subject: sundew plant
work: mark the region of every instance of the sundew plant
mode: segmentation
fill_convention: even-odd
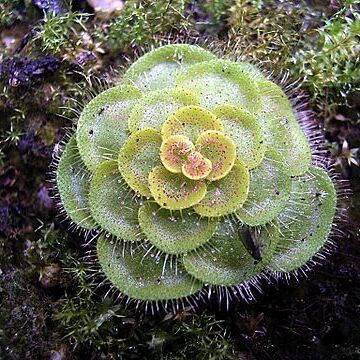
[[[327,250],[337,205],[337,194],[322,152],[322,137],[313,127],[307,112],[289,85],[276,83],[251,63],[221,59],[211,52],[197,45],[174,44],[160,47],[147,53],[132,64],[124,74],[121,84],[101,92],[82,108],[74,133],[67,140],[57,165],[56,180],[60,202],[64,212],[76,227],[91,233],[96,245],[97,262],[111,285],[128,299],[157,305],[193,303],[214,294],[228,302],[235,297],[249,299],[262,278],[270,279],[304,272]]]

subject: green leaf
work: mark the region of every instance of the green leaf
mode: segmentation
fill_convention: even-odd
[[[247,198],[249,186],[249,170],[240,162],[236,160],[235,164],[229,174],[225,177],[219,180],[211,182],[208,185],[206,195],[199,203],[194,206],[195,211],[202,216],[211,217],[218,217],[231,214],[240,208]]]
[[[211,110],[220,105],[227,104],[239,106],[251,112],[258,109],[260,105],[258,91],[250,76],[250,74],[246,72],[235,62],[223,60],[214,60],[196,64],[182,70],[176,78],[176,85],[189,90],[200,96],[200,105],[207,109]]]
[[[192,151],[188,156],[185,162],[182,166],[182,173],[188,178],[193,180],[197,180],[208,179],[212,171],[213,166],[211,161],[207,158],[204,157],[201,153],[197,151]]]
[[[138,221],[138,212],[139,204],[136,200],[135,194],[129,189],[120,175],[116,161],[105,161],[98,169],[91,180],[89,201],[90,201],[91,212],[94,218],[101,227],[104,230],[119,238],[129,241],[134,241],[141,240],[141,233]]]
[[[193,143],[186,136],[180,135],[173,135],[164,139],[161,145],[160,150],[160,156],[162,163],[167,170],[174,173],[181,173],[183,164],[185,163],[189,155],[194,151],[195,147]]]
[[[178,88],[176,89],[165,89],[157,91],[151,91],[141,98],[136,104],[131,112],[129,120],[129,131],[134,132],[141,129],[150,128],[160,131],[163,124],[170,115],[183,106],[192,105],[198,105],[199,101],[198,97],[190,91]]]
[[[176,274],[176,269],[164,266],[162,259],[145,255],[140,246],[131,250],[123,244],[112,239],[101,236],[97,242],[97,251],[98,259],[103,271],[115,287],[119,289],[122,293],[134,299],[149,301],[168,300],[177,299],[195,294],[198,291],[202,288],[202,283],[183,271],[180,263]]]
[[[56,177],[57,186],[62,204],[67,214],[75,224],[86,229],[93,229],[97,226],[90,213],[88,198],[89,194],[89,189],[91,174],[87,169],[80,156],[77,146],[75,136],[73,135],[66,145],[60,159],[57,170]]]
[[[205,182],[188,179],[188,178],[181,174],[175,174],[170,172],[164,167],[161,165],[152,169],[149,176],[150,191],[156,202],[163,208],[171,210],[181,210],[192,206],[200,202],[204,197],[206,193],[206,186]]]
[[[277,216],[285,207],[289,199],[291,190],[291,180],[285,167],[276,160],[273,159],[271,152],[267,152],[263,161],[258,167],[250,171],[250,183],[248,196],[242,207],[237,210],[236,214],[238,219],[247,224],[253,226],[264,224],[269,222]]]
[[[77,127],[77,142],[81,156],[88,169],[92,172],[95,172],[97,168],[103,161],[107,160],[116,159],[119,151],[128,136],[128,120],[131,109],[135,103],[141,96],[139,90],[131,86],[117,86],[101,93],[88,103],[83,110],[80,116]]]
[[[308,169],[311,163],[311,150],[309,142],[296,118],[291,105],[288,99],[281,89],[277,85],[270,81],[265,80],[257,83],[262,97],[262,110],[257,113],[258,118],[261,119],[267,140],[268,144],[268,148],[278,152],[277,160],[284,161],[288,170],[290,175],[298,176],[304,174]]]
[[[201,217],[188,208],[180,212],[171,212],[165,209],[161,209],[157,204],[153,204],[147,203],[139,209],[139,222],[142,230],[152,245],[164,252],[168,254],[181,254],[195,249],[207,242],[215,232],[217,223],[217,219],[211,220]]]
[[[134,85],[144,92],[164,89],[169,87],[173,87],[175,78],[179,71],[179,70],[192,64],[210,60],[216,58],[214,54],[198,46],[185,44],[174,44],[160,47],[146,54],[133,63],[124,75],[124,81],[125,83]]]
[[[336,191],[332,182],[328,175],[324,170],[311,166],[308,172],[304,175],[293,180],[291,195],[286,208],[278,217],[270,228],[268,234],[269,238],[275,238],[278,243],[275,254],[271,259],[269,266],[270,270],[282,272],[289,272],[298,269],[309,261],[312,257],[318,253],[325,244],[330,233],[335,213],[337,200]]]
[[[225,135],[221,132],[212,130],[208,130],[203,132],[198,138],[195,144],[197,149],[205,158],[210,160],[212,165],[212,170],[208,176],[207,175],[207,180],[212,181],[220,180],[226,176],[231,170],[234,165],[236,158],[236,147],[234,143],[230,137]]]
[[[246,62],[237,62],[239,68],[243,69],[243,71],[247,73],[252,79],[257,80],[266,80],[266,77],[261,71],[258,67],[250,63]]]
[[[218,224],[217,230],[215,234],[209,242],[210,246],[204,246],[199,249],[183,255],[183,261],[186,271],[206,284],[225,286],[239,285],[241,283],[249,280],[260,273],[264,267],[263,263],[255,260],[248,252],[244,245],[241,233],[237,231],[236,225],[229,219],[227,219]]]
[[[195,142],[198,137],[206,130],[215,130],[221,132],[224,130],[223,126],[216,116],[206,109],[199,106],[187,106],[179,109],[168,118],[163,125],[161,132],[163,139],[165,139],[170,136],[177,135],[183,135],[187,137],[192,141]]]
[[[148,128],[133,133],[127,140],[123,147],[121,148],[118,159],[118,164],[120,172],[127,183],[132,189],[142,195],[149,197],[151,194],[149,187],[148,178],[150,171],[157,165],[161,164],[159,150],[161,143],[161,133],[153,129]]]
[[[259,165],[263,160],[266,149],[265,134],[256,117],[250,113],[240,108],[229,105],[222,105],[215,108],[214,113],[220,120],[224,127],[225,133],[227,135],[233,140],[236,146],[236,150],[237,158],[243,162],[250,169],[252,169]]]

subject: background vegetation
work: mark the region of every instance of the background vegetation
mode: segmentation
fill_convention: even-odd
[[[0,357],[12,359],[71,359],[75,358],[144,359],[360,359],[360,195],[359,149],[360,145],[359,46],[360,25],[358,0],[222,0],[192,1],[188,0],[126,1],[123,10],[109,17],[95,11],[84,1],[75,1],[71,4],[56,0],[0,0],[0,265]],[[106,294],[106,288],[99,288],[80,236],[68,230],[68,224],[58,221],[47,178],[53,151],[65,132],[64,127],[71,127],[76,116],[71,109],[91,92],[90,79],[93,75],[115,84],[122,68],[128,66],[130,60],[156,43],[171,41],[175,39],[206,43],[234,57],[243,57],[260,63],[263,68],[277,75],[287,72],[307,94],[317,122],[325,130],[328,147],[344,179],[349,180],[352,193],[347,222],[337,242],[337,250],[307,278],[285,284],[263,284],[263,293],[251,304],[236,302],[227,312],[216,304],[201,305],[196,314],[186,310],[174,314],[170,311],[151,316],[120,304]]]

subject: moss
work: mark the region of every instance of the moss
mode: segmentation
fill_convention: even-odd
[[[8,266],[2,270],[0,284],[1,303],[0,312],[0,337],[1,355],[6,358],[16,358],[20,357],[29,359],[36,358],[38,359],[48,357],[52,348],[59,346],[61,342],[60,335],[54,327],[54,323],[51,317],[54,305],[51,300],[45,298],[39,294],[39,289],[33,282],[31,277],[22,269],[17,269],[14,267]]]
[[[0,25],[3,27],[9,27],[15,23],[17,21],[22,19],[23,17],[23,11],[21,11],[21,7],[25,7],[22,0],[3,0],[0,4]]]
[[[310,91],[313,101],[318,102],[322,101],[326,98],[327,102],[332,103],[345,104],[350,93],[360,89],[360,83],[359,79],[360,73],[360,66],[358,56],[358,40],[360,33],[360,18],[355,5],[358,1],[348,0],[340,10],[331,17],[325,21],[324,25],[318,28],[308,36],[302,39],[300,45],[300,49],[290,61],[288,67],[293,75],[304,79],[303,85]]]
[[[175,335],[171,342],[176,342],[176,349],[168,349],[167,353],[162,358],[163,360],[178,359],[186,359],[190,358],[199,359],[212,359],[223,360],[238,359],[239,354],[235,354],[234,345],[229,333],[225,326],[224,322],[217,320],[212,316],[205,313],[199,316],[195,316],[188,320],[176,323],[170,333]],[[166,333],[161,336],[165,337]]]
[[[95,351],[99,353],[115,353],[120,357],[129,357],[155,359],[181,359],[193,356],[200,359],[210,357],[216,359],[235,359],[234,343],[231,339],[229,330],[224,322],[216,319],[215,315],[206,312],[198,314],[190,313],[190,307],[176,313],[167,311],[157,318],[144,314],[136,313],[131,306],[127,309],[117,303],[110,297],[102,297],[95,291],[97,286],[96,279],[91,275],[94,271],[93,267],[68,255],[64,260],[64,266],[66,270],[66,276],[72,279],[72,285],[69,289],[69,293],[65,295],[60,308],[56,312],[55,318],[63,335],[74,347],[74,356],[78,356],[86,351]]]
[[[345,104],[348,96],[359,88],[359,70],[357,45],[359,32],[359,17],[356,6],[357,0],[343,1],[337,12],[330,13],[332,8],[324,9],[316,4],[308,5],[305,1],[301,1],[299,7],[292,1],[279,4],[270,2],[265,6],[255,6],[253,2],[246,0],[237,0],[230,10],[227,21],[231,29],[229,33],[231,42],[236,43],[238,54],[243,57],[262,61],[264,67],[271,71],[281,68],[290,72],[293,77],[303,79],[303,85],[310,93],[314,103],[335,102],[340,105]]]
[[[256,61],[260,61],[271,70],[276,69],[286,69],[287,62],[294,54],[300,40],[304,38],[311,28],[315,26],[322,14],[310,7],[306,6],[304,1],[302,6],[295,6],[293,2],[270,2],[263,6],[257,6],[254,2],[247,0],[236,0],[234,4],[230,9],[229,15],[227,20],[230,28],[229,34],[231,43],[236,45],[238,53],[246,58]]]
[[[213,25],[219,25],[228,15],[230,7],[234,4],[234,0],[209,0],[202,2],[202,4],[201,4],[204,9],[206,13],[210,18],[210,23]]]
[[[85,23],[88,17],[88,14],[74,12],[71,9],[63,15],[59,15],[52,12],[46,13],[42,24],[37,28],[37,34],[34,39],[35,41],[39,41],[42,51],[50,53],[57,54],[64,50],[64,46],[69,46],[70,37],[77,37],[78,31],[82,29],[86,31]]]
[[[165,0],[154,1],[150,0],[146,0],[141,2],[131,0],[126,2],[122,14],[111,21],[109,25],[108,32],[106,36],[106,41],[109,47],[114,50],[127,50],[135,46],[149,46],[154,43],[156,37],[164,34],[180,32],[188,28],[189,22],[185,14],[186,7],[188,0],[177,0],[173,1]]]

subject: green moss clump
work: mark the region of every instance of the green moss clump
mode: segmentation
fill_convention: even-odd
[[[329,19],[326,20],[324,25],[314,31],[312,41],[305,39],[301,42],[299,50],[292,61],[294,65],[290,67],[292,73],[304,79],[304,86],[308,88],[312,96],[313,101],[318,102],[326,98],[326,102],[335,102],[339,104],[345,104],[349,93],[360,90],[360,67],[358,46],[360,31],[360,16],[356,5],[357,1],[352,0],[348,0],[340,10]]]
[[[188,0],[174,0],[176,1],[162,0],[155,1],[151,0],[147,0],[139,2],[135,0],[126,1],[123,13],[110,22],[108,32],[106,39],[108,46],[112,49],[124,49],[136,46],[150,45],[154,40],[157,35],[184,30],[189,26],[189,22],[185,14],[186,5],[188,4]]]
[[[38,28],[38,32],[34,39],[36,41],[40,42],[42,50],[49,53],[58,54],[64,51],[64,48],[68,46],[68,43],[71,37],[77,34],[78,29],[86,30],[85,24],[89,15],[82,13],[78,13],[70,10],[62,15],[49,12],[45,16],[44,21]]]
[[[358,91],[359,85],[358,39],[360,22],[357,5],[358,0],[347,0],[341,2],[335,14],[331,7],[325,8],[316,2],[310,7],[306,1],[301,1],[296,6],[292,1],[279,3],[270,1],[266,5],[248,0],[235,0],[226,17],[229,33],[230,42],[236,45],[236,52],[241,58],[245,52],[247,58],[252,58],[255,62],[260,60],[268,71],[276,71],[280,68],[289,71],[293,77],[303,79],[303,87],[308,89],[314,104],[329,108],[333,114],[337,105],[345,105],[349,94]]]
[[[22,11],[19,9],[22,4],[22,0],[2,0],[0,4],[0,27],[11,27],[16,21],[21,20],[22,20],[23,16]]]

